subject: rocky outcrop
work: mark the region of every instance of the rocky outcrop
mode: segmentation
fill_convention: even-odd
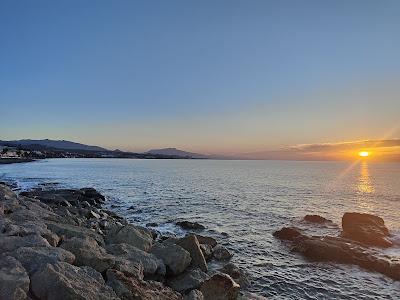
[[[184,221],[180,221],[176,222],[176,224],[184,229],[195,230],[201,230],[206,229],[204,228],[206,227],[201,224],[196,222]]]
[[[317,215],[306,215],[303,219],[304,221],[312,223],[321,224],[328,223],[332,223],[332,221],[325,218],[321,216]]]
[[[88,299],[111,300],[117,300],[118,298],[112,288],[106,285],[103,278],[100,273],[89,267],[77,267],[64,262],[60,262],[55,264],[46,264],[41,270],[34,273],[31,277],[31,288],[34,296],[40,299],[55,300],[63,299],[64,300],[73,300],[80,299],[84,300]]]
[[[120,299],[125,300],[139,299],[142,300],[156,300],[160,299],[177,300],[181,300],[182,296],[178,293],[167,287],[158,282],[152,281],[145,281],[138,279],[134,277],[127,277],[121,272],[111,269],[107,271],[107,284],[112,287]]]
[[[359,242],[368,246],[376,246],[385,248],[393,246],[391,242],[386,238],[389,236],[389,231],[385,225],[383,219],[377,216],[369,214],[359,213],[353,213],[345,213],[342,218],[342,225],[343,231],[342,236],[353,240]]]
[[[240,287],[228,274],[217,273],[207,280],[201,285],[200,290],[204,296],[204,300],[236,300],[239,294]]]
[[[227,274],[236,282],[242,287],[246,287],[250,285],[250,282],[249,277],[245,271],[239,268],[239,267],[232,263],[228,263],[220,269],[219,268],[219,272],[226,274]]]
[[[181,273],[190,265],[191,261],[190,253],[186,250],[179,246],[175,244],[169,243],[158,243],[153,246],[150,252],[163,261],[167,268],[167,272],[174,275],[177,275]]]
[[[302,236],[300,229],[293,227],[285,227],[273,233],[273,236],[282,240],[287,240],[292,241]]]
[[[18,260],[10,256],[0,256],[0,300],[15,300],[26,299],[30,284],[30,280],[26,271]]]
[[[229,260],[233,255],[227,248],[221,245],[217,245],[217,246],[213,248],[213,257],[217,260]]]

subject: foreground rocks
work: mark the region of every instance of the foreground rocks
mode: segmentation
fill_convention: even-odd
[[[182,238],[156,238],[154,231],[131,224],[112,212],[102,208],[105,198],[95,190],[90,188],[77,190],[68,189],[24,192],[18,196],[6,186],[0,183],[0,300],[33,299],[59,300],[66,299],[144,299],[149,300],[172,299],[186,299],[225,300],[236,299],[239,292],[239,285],[232,277],[245,285],[241,271],[233,265],[226,266],[213,275],[208,274],[207,260],[215,259],[229,260],[232,254],[210,237],[194,234],[190,234]],[[200,223],[182,222],[181,226],[196,231],[204,228]]]
[[[343,217],[343,231],[340,237],[326,236],[309,236],[302,233],[300,229],[293,227],[285,227],[275,232],[274,236],[282,240],[290,241],[291,250],[299,253],[310,260],[319,261],[327,261],[346,264],[354,264],[368,270],[381,273],[395,280],[400,280],[400,262],[395,260],[379,251],[368,246],[376,246],[387,247],[390,245],[386,239],[389,234],[389,230],[385,227],[383,219],[373,215],[354,213],[346,213]]]

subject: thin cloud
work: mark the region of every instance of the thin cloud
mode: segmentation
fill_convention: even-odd
[[[400,139],[388,139],[384,140],[369,140],[348,142],[332,143],[325,143],[307,144],[297,145],[288,148],[291,150],[305,152],[313,152],[336,151],[341,151],[350,150],[358,148],[375,148],[400,147]]]

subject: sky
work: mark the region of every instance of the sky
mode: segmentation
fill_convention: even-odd
[[[243,155],[260,158],[283,157],[294,150],[304,152],[308,145],[353,143],[355,152],[363,141],[380,141],[400,138],[400,1],[341,0],[333,1],[236,1],[54,1],[2,0],[0,4],[0,139],[7,140],[30,138],[64,139],[116,149],[142,151],[154,148],[175,147],[194,152]],[[399,145],[384,148],[392,154],[400,154]],[[336,147],[325,147],[321,152],[336,151]]]

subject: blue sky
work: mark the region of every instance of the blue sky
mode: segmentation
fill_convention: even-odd
[[[400,1],[39,1],[5,1],[0,2],[0,139],[37,138],[67,139],[114,148],[137,150],[174,146],[189,150],[213,153],[235,153],[267,150],[297,144],[332,142],[399,137],[400,93]]]

